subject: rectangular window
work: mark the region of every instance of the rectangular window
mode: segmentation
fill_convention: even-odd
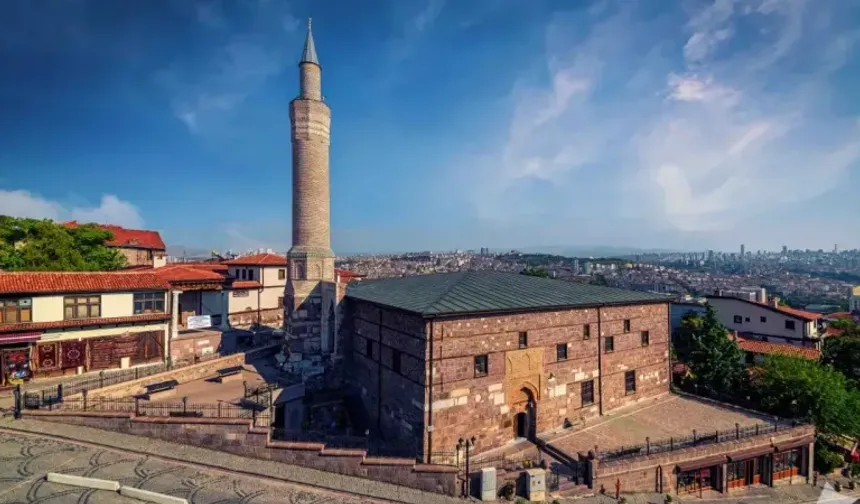
[[[246,271],[245,269],[241,269],[240,272],[240,279],[242,280],[246,280]]]
[[[610,353],[614,351],[614,337],[612,336],[607,336],[604,340],[604,347],[605,353]]]
[[[22,299],[12,299],[0,300],[0,324],[8,324],[28,322],[32,322],[32,301],[29,297]]]
[[[788,330],[795,330],[795,321],[791,320],[786,320],[785,323],[785,328]]]
[[[488,375],[488,355],[479,355],[474,357],[474,369],[475,377],[482,377]]]
[[[631,331],[631,323],[630,319],[625,319],[623,322],[623,332],[628,333]]]
[[[401,352],[397,350],[392,350],[392,368],[396,373],[401,374]]]
[[[248,272],[248,280],[254,280],[254,271],[253,269],[249,269]]]
[[[285,280],[285,278],[286,274],[285,269],[279,269],[278,272],[278,280]]]
[[[630,394],[635,393],[636,389],[636,382],[635,371],[626,371],[625,374],[625,390],[626,394]]]
[[[527,348],[528,346],[528,337],[527,332],[520,332],[519,335],[519,347],[520,349]]]
[[[749,322],[751,321],[750,317],[745,317],[745,322]]]
[[[101,316],[100,303],[100,296],[66,296],[64,299],[64,319],[67,320],[91,318],[97,318]]]
[[[150,292],[146,293],[133,293],[133,314],[164,313],[164,294],[159,292]]]
[[[589,380],[581,383],[581,391],[582,407],[594,404],[594,384],[593,380]]]
[[[278,297],[278,308],[284,308],[284,298],[285,297],[282,296]]]
[[[650,336],[649,331],[642,331],[640,337],[642,347],[643,346],[648,346],[650,343]]]
[[[733,320],[735,324],[742,324],[743,322],[743,320],[742,316],[738,315],[734,315]]]
[[[562,361],[567,360],[568,356],[567,352],[568,350],[567,344],[559,344],[556,346],[557,354],[557,361]]]
[[[763,316],[760,317],[760,322],[762,323],[766,323],[767,321],[767,317]]]
[[[590,339],[591,333],[589,324],[587,324],[583,326],[583,339]]]
[[[373,356],[373,341],[369,339],[366,339],[366,343],[365,354],[368,358],[372,358]]]

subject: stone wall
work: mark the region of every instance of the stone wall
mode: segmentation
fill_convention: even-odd
[[[286,463],[396,484],[425,491],[454,496],[457,489],[457,469],[449,466],[416,464],[413,460],[382,457],[367,457],[364,450],[326,449],[324,444],[271,441],[268,430],[252,428],[250,420],[237,419],[139,417],[124,413],[82,412],[68,413],[61,411],[27,410],[25,416],[40,420],[79,425],[202,447],[249,457]]]
[[[424,322],[422,318],[402,312],[380,308],[368,303],[350,300],[351,338],[353,377],[370,425],[386,437],[415,447],[416,455],[421,455],[421,444],[424,422],[425,386],[425,357]]]
[[[280,349],[280,345],[271,345],[243,353],[239,353],[211,360],[188,366],[181,367],[142,378],[88,391],[88,398],[105,397],[129,397],[133,395],[143,393],[145,385],[171,380],[176,380],[181,383],[202,379],[214,376],[216,370],[243,364],[255,358],[259,358],[275,353]]]
[[[234,313],[229,314],[229,323],[231,327],[238,328],[246,328],[259,321],[259,324],[278,328],[282,327],[284,318],[284,310],[281,308],[270,308],[272,309],[253,310]]]
[[[503,445],[515,437],[518,413],[526,413],[526,399],[530,393],[536,401],[536,429],[537,433],[561,429],[566,423],[575,424],[608,411],[668,391],[668,304],[647,304],[631,306],[565,310],[481,317],[460,317],[433,321],[433,381],[429,412],[432,416],[433,434],[431,451],[451,451],[459,438],[478,437],[477,453]],[[488,371],[486,376],[475,376],[475,356],[487,355]],[[636,371],[636,391],[629,393],[625,392],[625,371]],[[594,403],[583,405],[582,390],[586,382],[592,383]],[[614,350],[608,354],[603,347],[606,336],[614,336]],[[526,333],[528,347],[519,349],[519,333]],[[649,345],[642,346],[641,331],[649,331]],[[559,345],[566,347],[567,357],[559,356]],[[625,331],[624,319],[629,320],[629,331]]]
[[[174,364],[179,363],[194,362],[195,357],[201,357],[210,355],[217,352],[220,349],[222,333],[219,331],[201,331],[199,332],[190,332],[186,335],[180,334],[179,337],[170,341],[170,354]]]
[[[814,427],[810,425],[801,425],[785,431],[738,440],[663,453],[604,463],[598,463],[594,488],[598,489],[602,486],[609,492],[614,492],[616,481],[621,481],[621,492],[659,491],[660,476],[662,472],[662,492],[675,494],[677,483],[676,467],[678,463],[740,452],[751,449],[799,439],[814,435]]]

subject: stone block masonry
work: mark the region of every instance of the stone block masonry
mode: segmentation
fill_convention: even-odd
[[[268,429],[252,428],[250,420],[242,419],[139,417],[125,413],[45,411],[41,410],[27,410],[24,416],[38,420],[90,427],[206,448],[259,459],[275,461],[352,476],[356,476],[450,496],[454,496],[457,490],[457,469],[453,467],[417,464],[413,460],[382,457],[367,457],[365,451],[327,448],[324,444],[274,441],[270,439]]]

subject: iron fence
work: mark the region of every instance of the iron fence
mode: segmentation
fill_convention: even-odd
[[[761,435],[776,433],[796,427],[798,423],[792,422],[758,423],[754,425],[742,427],[737,423],[734,429],[726,430],[718,430],[707,432],[698,432],[694,430],[691,436],[673,437],[652,442],[647,437],[644,444],[624,446],[608,451],[598,451],[597,458],[602,461],[606,462],[631,458],[639,456],[668,452],[696,446],[701,446],[721,443],[727,441],[744,439]]]
[[[89,398],[85,395],[69,398],[57,404],[52,404],[49,408],[59,408],[65,411],[102,412],[115,412],[132,413],[136,416],[157,417],[222,418],[245,419],[251,419],[255,426],[269,426],[271,422],[271,412],[269,408],[252,408],[227,402],[209,403],[191,403],[186,400],[165,402],[150,401],[139,398],[107,398],[103,397]]]

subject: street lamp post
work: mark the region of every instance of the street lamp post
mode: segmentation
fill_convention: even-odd
[[[464,497],[468,498],[471,494],[470,487],[471,480],[470,471],[470,451],[476,442],[476,438],[474,436],[469,439],[465,440],[461,437],[458,441],[456,448],[458,455],[461,449],[465,448],[465,486]]]

